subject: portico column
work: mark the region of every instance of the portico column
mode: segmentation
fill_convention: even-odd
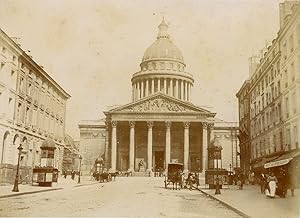
[[[111,150],[111,167],[112,171],[115,171],[116,169],[116,163],[117,159],[116,161],[117,153],[117,134],[116,129],[117,125],[117,121],[113,121],[111,122],[112,128],[112,133]]]
[[[134,138],[135,132],[135,123],[134,121],[130,121],[129,123],[130,127],[130,137],[129,154],[129,169],[130,171],[134,171],[134,156],[135,142]]]
[[[152,172],[152,131],[153,123],[152,121],[148,121],[147,123],[148,129],[148,135],[147,152],[147,170],[148,172]]]
[[[208,127],[208,123],[204,122],[202,124],[203,129],[203,133],[202,137],[203,141],[202,158],[202,173],[205,173],[206,168],[207,170],[208,162],[208,133],[207,129]]]
[[[165,165],[167,169],[168,163],[172,162],[170,161],[171,157],[171,132],[170,134],[171,123],[172,122],[169,121],[165,122],[166,126],[166,143],[165,158]]]
[[[146,86],[145,95],[146,98],[149,94],[149,81],[147,78],[146,82]]]
[[[190,124],[189,122],[185,122],[183,123],[184,127],[184,172],[186,173],[188,172],[188,168],[189,154],[189,128]]]

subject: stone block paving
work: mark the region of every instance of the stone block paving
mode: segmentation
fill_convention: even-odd
[[[289,189],[286,198],[281,198],[277,196],[273,199],[268,197],[260,192],[260,187],[256,185],[245,185],[241,191],[237,186],[229,186],[224,189],[221,189],[221,194],[215,194],[215,190],[211,189],[201,188],[200,190],[208,195],[213,198],[222,202],[228,206],[241,212],[249,217],[262,218],[272,217],[273,218],[287,218],[300,217],[300,190],[298,189],[295,190],[295,196],[292,197]]]
[[[39,184],[19,184],[18,186],[19,192],[12,192],[13,186],[13,184],[1,184],[0,187],[0,198],[3,198],[17,196],[21,195],[28,194],[43,192],[65,189],[83,186],[84,185],[91,185],[96,183],[98,183],[89,176],[82,176],[79,184],[77,175],[73,181],[70,177],[66,178],[61,177],[59,178],[57,183],[52,183],[52,187],[42,187],[37,185]]]

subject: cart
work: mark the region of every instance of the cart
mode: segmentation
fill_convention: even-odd
[[[170,163],[169,162],[168,167],[167,175],[165,175],[165,179],[164,181],[166,190],[167,189],[169,184],[172,184],[173,186],[173,190],[178,188],[180,190],[181,187],[182,189],[183,171],[183,164],[179,163]]]

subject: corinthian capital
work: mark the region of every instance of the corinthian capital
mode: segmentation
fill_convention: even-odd
[[[153,127],[153,121],[147,121],[148,130],[149,129]]]
[[[166,128],[170,128],[172,123],[169,121],[167,121],[165,122]]]
[[[183,125],[185,129],[189,128],[190,124],[190,122],[184,122]]]
[[[135,122],[133,121],[129,121],[129,124],[130,128],[134,128],[135,124]]]
[[[112,127],[116,127],[117,125],[117,121],[111,121],[111,123]]]
[[[214,123],[208,123],[208,128],[211,129],[214,127]]]
[[[202,123],[203,129],[207,129],[208,127],[208,123],[206,122],[204,122]]]

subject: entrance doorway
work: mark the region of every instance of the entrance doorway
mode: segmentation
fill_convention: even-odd
[[[155,151],[155,169],[154,169],[156,172],[160,170],[159,169],[163,170],[164,168],[164,151]]]

